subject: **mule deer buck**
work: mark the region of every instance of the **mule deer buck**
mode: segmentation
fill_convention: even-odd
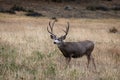
[[[93,56],[91,55],[93,54],[91,54],[94,48],[94,43],[91,41],[87,40],[79,42],[64,42],[64,40],[65,40],[69,30],[69,23],[67,23],[68,25],[66,28],[66,30],[64,30],[65,33],[66,34],[60,37],[58,37],[54,34],[53,33],[53,27],[55,23],[55,20],[53,23],[49,22],[49,27],[47,27],[47,30],[50,34],[51,39],[55,40],[54,41],[54,44],[58,44],[57,45],[59,49],[63,54],[66,59],[68,64],[69,64],[69,63],[71,60],[71,58],[78,58],[84,56],[84,55],[87,56],[88,63],[87,66],[88,67],[91,60],[92,60],[93,64],[96,70],[96,67]]]

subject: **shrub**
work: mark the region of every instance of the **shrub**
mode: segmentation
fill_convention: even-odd
[[[56,2],[61,3],[63,1],[61,0],[52,0],[52,2]]]
[[[120,6],[114,6],[110,9],[116,11],[120,11]]]
[[[69,6],[65,6],[64,9],[64,10],[68,10],[69,11],[74,9],[74,8],[68,5]]]
[[[27,16],[38,17],[43,16],[43,14],[36,12],[30,12],[25,15]]]
[[[94,11],[99,10],[104,11],[108,11],[109,9],[109,8],[103,5],[89,5],[91,6],[87,6],[86,9]]]
[[[111,33],[115,33],[119,31],[114,27],[110,28],[109,31]]]
[[[10,10],[17,11],[26,11],[26,9],[21,6],[14,5]]]
[[[28,12],[34,12],[34,10],[30,9],[28,10],[26,11]]]
[[[16,14],[14,10],[6,10],[5,13],[14,14]]]
[[[113,1],[111,0],[102,0],[105,1]]]
[[[0,12],[4,12],[5,10],[2,8],[0,8]]]
[[[6,13],[15,14],[15,11],[11,10],[6,10],[2,8],[0,8],[0,12],[2,13]]]
[[[57,17],[51,17],[51,19],[56,21],[57,22],[58,21]]]

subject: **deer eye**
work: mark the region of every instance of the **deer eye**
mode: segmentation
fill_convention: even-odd
[[[60,38],[57,39],[60,41],[62,41],[62,39]]]

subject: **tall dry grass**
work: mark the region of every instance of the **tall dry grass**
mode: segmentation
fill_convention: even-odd
[[[86,40],[86,39],[94,41],[95,45],[95,50],[94,48],[93,54],[97,68],[97,72],[94,72],[94,68],[92,64],[91,64],[89,69],[86,68],[86,64],[87,62],[86,57],[84,57],[76,59],[72,59],[71,63],[69,68],[65,69],[65,59],[62,54],[58,49],[56,45],[53,44],[46,29],[50,20],[46,18],[33,18],[22,16],[16,16],[12,15],[0,14],[0,80],[119,80],[120,78],[120,49],[120,34],[118,33],[114,33],[116,34],[109,33],[109,28],[114,27],[116,27],[120,32],[119,24],[120,26],[120,20],[118,19],[98,19],[100,20],[94,19],[59,19],[57,23],[55,24],[54,33],[58,35],[59,36],[64,34],[63,30],[67,24],[66,23],[66,22],[70,21],[70,30],[68,35],[66,41],[77,41]]]

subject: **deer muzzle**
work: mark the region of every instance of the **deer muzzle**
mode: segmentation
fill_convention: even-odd
[[[59,44],[61,42],[58,40],[54,40],[54,44]]]

